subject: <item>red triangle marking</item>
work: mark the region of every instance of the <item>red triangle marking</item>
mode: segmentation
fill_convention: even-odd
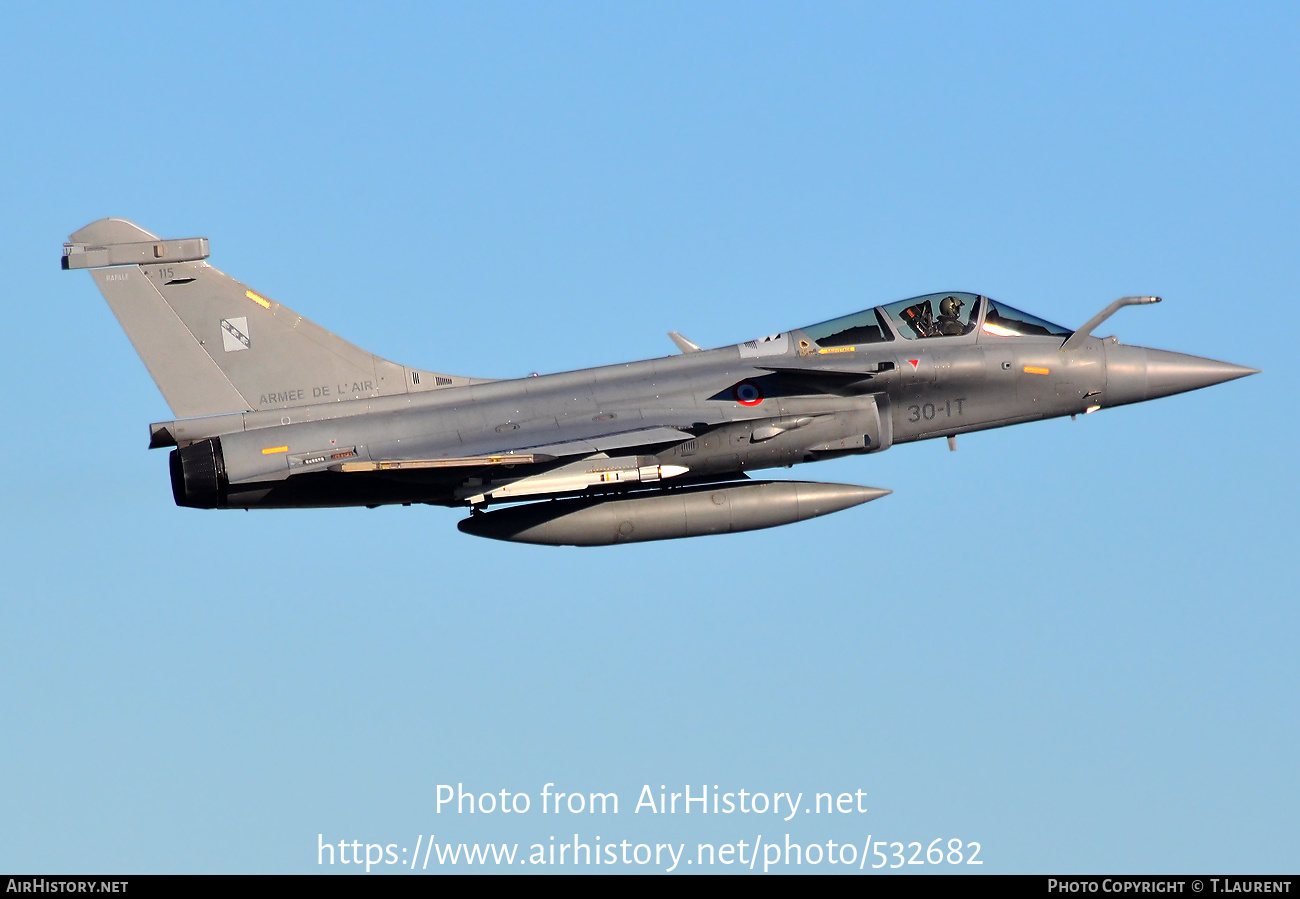
[[[919,364],[919,359],[911,359],[907,360],[910,363],[914,369],[917,369]]]

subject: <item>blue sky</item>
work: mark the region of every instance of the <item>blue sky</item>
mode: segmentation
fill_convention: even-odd
[[[448,840],[734,841],[979,841],[984,872],[1291,871],[1298,826],[1296,358],[1300,13],[1290,4],[949,4],[653,4],[228,6],[215,13],[166,5],[10,10],[0,68],[0,159],[7,344],[0,401],[10,457],[0,471],[0,869],[60,872],[315,872],[319,837],[411,847],[417,834]],[[1253,365],[1264,375],[1153,403],[962,437],[955,455],[940,440],[793,471],[797,477],[891,487],[894,495],[849,512],[770,532],[594,550],[519,547],[461,536],[456,509],[200,512],[172,505],[164,453],[146,451],[146,424],[171,415],[87,276],[57,268],[66,234],[110,214],[169,237],[209,236],[213,264],[369,350],[412,366],[503,378],[670,354],[669,329],[714,347],[932,290],[971,289],[1072,326],[1121,294],[1160,293],[1162,306],[1125,310],[1105,326],[1125,341]],[[776,792],[868,791],[868,813],[849,816],[653,816],[631,812],[642,785]],[[486,791],[617,791],[621,813],[576,819],[438,814],[438,783]]]

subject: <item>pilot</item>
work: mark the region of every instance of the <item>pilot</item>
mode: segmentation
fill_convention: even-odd
[[[955,296],[944,297],[940,304],[940,316],[937,322],[937,336],[949,336],[960,335],[965,332],[965,323],[960,320],[960,312],[963,305],[962,301]]]

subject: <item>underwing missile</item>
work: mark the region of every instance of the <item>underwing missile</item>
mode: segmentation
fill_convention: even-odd
[[[891,493],[885,489],[833,483],[774,481],[731,485],[692,486],[649,495],[580,498],[540,502],[472,515],[457,525],[463,533],[499,540],[547,545],[594,546],[669,539],[761,529],[813,518],[850,508]]]

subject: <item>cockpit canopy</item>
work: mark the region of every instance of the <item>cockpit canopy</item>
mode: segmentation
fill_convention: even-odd
[[[821,347],[843,347],[885,342],[900,338],[911,340],[963,336],[979,329],[981,337],[1049,336],[1066,338],[1073,331],[976,294],[963,292],[946,292],[916,297],[830,320],[804,328],[804,334]]]
[[[980,333],[995,336],[1053,336],[1066,337],[1073,333],[1072,329],[1062,327],[1004,304],[991,300],[987,300],[988,308]]]

